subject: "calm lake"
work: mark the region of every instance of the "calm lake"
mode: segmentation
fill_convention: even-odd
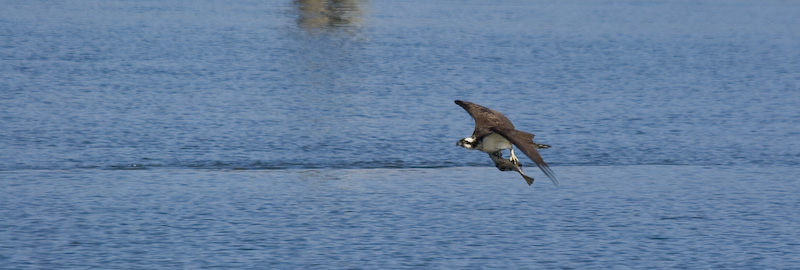
[[[451,269],[602,269],[683,268],[800,269],[800,51],[800,5],[790,1],[500,1],[270,1],[0,1],[0,225],[0,269],[392,269],[396,268]],[[558,189],[525,157],[519,156],[535,182],[530,188],[518,174],[496,170],[486,154],[457,147],[455,142],[472,134],[473,121],[453,100],[469,100],[504,113],[521,130],[536,134],[536,141],[554,146],[540,152],[562,183]]]

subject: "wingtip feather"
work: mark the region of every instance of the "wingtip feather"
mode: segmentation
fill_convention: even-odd
[[[557,188],[559,185],[559,183],[553,172],[548,166],[542,165],[537,164],[537,165],[543,172],[553,183]]]

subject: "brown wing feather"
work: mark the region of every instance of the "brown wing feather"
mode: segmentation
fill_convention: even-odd
[[[535,163],[552,182],[558,187],[558,181],[553,172],[538,152],[535,145],[532,140],[533,140],[534,134],[533,134],[512,129],[491,128],[491,130],[507,139],[518,148]]]
[[[475,121],[475,129],[473,134],[476,138],[480,138],[491,133],[489,129],[494,127],[513,130],[514,126],[508,118],[501,113],[479,105],[466,101],[456,100],[455,103],[465,109]]]

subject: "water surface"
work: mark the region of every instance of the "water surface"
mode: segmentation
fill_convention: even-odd
[[[477,1],[297,1],[266,3],[258,1],[200,1],[5,1],[0,12],[0,191],[0,265],[13,269],[114,268],[136,269],[213,268],[667,268],[797,268],[797,168],[800,163],[800,51],[800,6],[784,1],[672,1],[664,2],[572,1],[507,1],[489,4]],[[469,100],[505,113],[520,130],[536,133],[536,141],[554,146],[541,152],[563,184],[557,190],[527,161],[526,171],[538,180],[530,188],[515,174],[496,171],[485,154],[456,147],[455,142],[471,134],[473,122],[452,100]]]
[[[111,268],[140,269],[199,268],[281,269],[466,268],[794,268],[800,266],[796,255],[800,250],[800,218],[796,213],[800,184],[785,175],[799,175],[797,168],[751,168],[680,166],[555,166],[562,179],[570,179],[557,190],[543,178],[530,188],[515,173],[499,173],[493,168],[376,169],[210,171],[193,169],[39,171],[3,172],[0,231],[0,261],[12,268]]]

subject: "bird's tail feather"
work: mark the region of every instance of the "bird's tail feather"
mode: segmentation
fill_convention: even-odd
[[[549,148],[551,147],[550,145],[535,143],[534,141],[533,145],[534,144],[536,148],[543,149]]]

